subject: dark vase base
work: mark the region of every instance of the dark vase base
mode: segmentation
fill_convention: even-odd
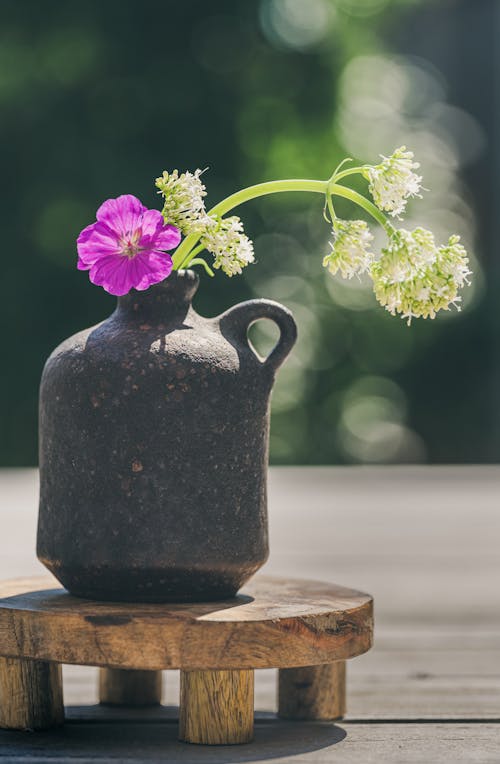
[[[87,599],[113,602],[176,603],[208,602],[234,598],[241,587],[261,566],[260,564],[254,566],[243,574],[240,569],[237,577],[228,575],[227,571],[171,570],[143,569],[139,570],[127,569],[121,570],[96,568],[78,569],[56,566],[45,560],[42,561],[71,595]]]

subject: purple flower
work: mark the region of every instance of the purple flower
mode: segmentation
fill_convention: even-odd
[[[90,225],[81,232],[77,240],[78,258],[77,268],[81,270],[90,270],[89,277],[94,284],[102,286],[106,291],[114,295],[125,295],[132,288],[142,291],[168,277],[172,269],[172,258],[164,251],[177,247],[181,238],[179,230],[174,225],[165,225],[161,213],[157,210],[148,210],[134,195],[122,195],[115,199],[109,199],[100,206],[96,214],[97,222]]]

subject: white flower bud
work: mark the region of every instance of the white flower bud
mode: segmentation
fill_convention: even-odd
[[[402,146],[394,151],[390,157],[382,157],[383,161],[378,165],[366,169],[365,173],[369,181],[369,189],[375,203],[380,210],[388,212],[393,216],[400,216],[404,211],[409,197],[421,196],[420,192],[422,177],[413,172],[421,165],[413,161],[414,155],[412,151],[406,151],[406,147]]]
[[[205,217],[204,230],[200,240],[206,249],[214,255],[214,269],[221,269],[226,275],[231,276],[242,273],[242,268],[255,261],[252,241],[245,235],[240,217],[233,216],[226,218],[217,219]]]
[[[164,199],[164,205],[162,211],[165,223],[172,224],[179,228],[183,235],[201,231],[206,217],[204,198],[206,194],[206,189],[200,178],[202,170],[198,169],[193,173],[185,172],[179,175],[178,170],[174,170],[170,173],[166,171],[154,182]]]
[[[333,222],[333,240],[330,244],[331,252],[323,258],[323,265],[334,275],[339,271],[344,278],[350,278],[354,275],[360,275],[368,270],[373,259],[373,254],[368,250],[373,240],[373,236],[370,231],[366,222],[359,220],[343,220],[335,218]]]

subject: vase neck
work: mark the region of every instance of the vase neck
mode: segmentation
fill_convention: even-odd
[[[164,323],[169,323],[182,321],[190,308],[193,297],[197,290],[199,283],[199,277],[192,271],[174,271],[168,278],[144,291],[131,290],[128,294],[118,298],[117,310],[119,314],[126,314],[141,320],[146,320]]]

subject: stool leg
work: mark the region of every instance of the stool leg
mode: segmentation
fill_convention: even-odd
[[[161,701],[162,681],[162,671],[157,671],[118,669],[101,668],[99,674],[99,691],[100,703],[104,705],[117,706],[140,707],[159,705]]]
[[[253,737],[254,707],[254,670],[229,670],[223,671],[206,670],[204,671],[181,671],[180,707],[179,712],[179,739],[185,742],[212,745],[237,744],[250,742]]]
[[[27,659],[0,658],[0,729],[43,730],[63,724],[64,715],[61,666],[58,664]]]
[[[345,713],[346,678],[345,661],[340,661],[332,664],[286,669],[279,669],[278,714],[281,718],[301,720],[328,720],[341,719]]]

